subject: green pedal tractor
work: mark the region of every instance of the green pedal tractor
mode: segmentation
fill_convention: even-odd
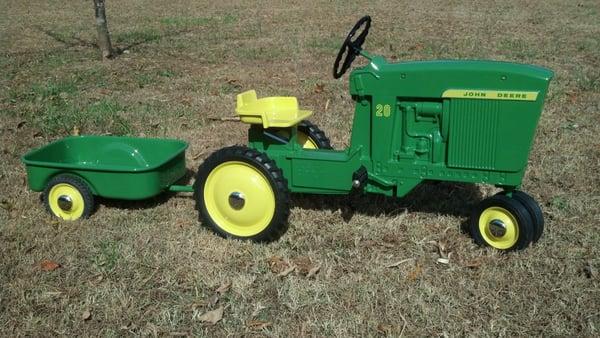
[[[334,64],[334,77],[339,78],[348,70],[356,56],[361,55],[370,60],[368,65],[353,70],[350,75],[350,94],[356,103],[350,146],[343,150],[333,150],[323,132],[305,120],[312,112],[299,109],[295,98],[277,97],[257,99],[254,90],[238,95],[237,112],[243,122],[250,124],[247,146],[233,146],[216,151],[201,165],[195,185],[195,192],[202,221],[222,236],[258,240],[273,240],[285,231],[289,213],[290,193],[345,194],[358,191],[402,197],[424,180],[435,180],[492,184],[502,188],[503,192],[485,200],[474,210],[470,222],[470,232],[477,243],[503,250],[521,249],[541,237],[544,222],[539,205],[527,194],[518,190],[525,172],[529,152],[552,72],[535,66],[489,61],[433,61],[389,63],[382,57],[371,55],[361,49],[369,30],[371,19],[367,16],[358,21],[345,40]]]
[[[424,180],[447,181],[490,184],[502,188],[502,192],[481,202],[471,214],[470,231],[476,243],[502,250],[523,249],[540,238],[544,225],[541,209],[532,197],[519,190],[527,165],[528,155],[552,74],[550,70],[534,66],[492,61],[430,61],[389,63],[382,57],[369,54],[361,49],[369,30],[371,19],[367,16],[359,20],[347,36],[334,63],[333,77],[340,78],[359,54],[370,61],[366,66],[354,69],[350,75],[350,93],[356,104],[350,146],[343,150],[332,150],[329,140],[319,128],[306,120],[313,112],[300,109],[295,97],[257,98],[256,92],[250,90],[237,96],[237,112],[242,122],[250,124],[247,146],[234,146],[221,149],[209,156],[200,167],[193,187],[173,184],[185,174],[185,142],[176,140],[89,136],[65,138],[24,155],[30,189],[44,192],[44,201],[51,214],[69,220],[89,216],[93,210],[94,196],[127,199],[141,199],[153,196],[165,190],[193,192],[202,223],[222,236],[259,241],[272,241],[287,230],[291,193],[336,194],[371,193],[402,197]]]

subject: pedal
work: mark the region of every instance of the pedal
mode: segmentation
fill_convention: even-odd
[[[356,191],[364,189],[368,179],[368,174],[367,169],[363,166],[361,164],[361,166],[358,170],[353,173],[352,178],[352,187],[354,191]]]

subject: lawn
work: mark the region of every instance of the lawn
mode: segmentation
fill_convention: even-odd
[[[238,2],[108,0],[107,13],[112,40],[121,53],[114,60],[102,61],[94,44],[95,32],[92,1],[30,1],[0,0],[0,336],[100,335],[221,336],[600,336],[600,174],[600,3],[596,1],[401,1],[392,4],[388,1]],[[348,76],[334,81],[330,72],[338,48],[355,21],[368,13],[374,19],[365,49],[395,61],[431,59],[488,59],[529,63],[552,69],[555,73],[536,135],[523,187],[541,203],[547,228],[540,242],[523,251],[505,254],[478,246],[460,229],[475,204],[498,190],[494,187],[446,183],[421,185],[401,200],[367,195],[350,202],[346,197],[293,195],[289,231],[279,240],[268,245],[220,239],[200,224],[192,194],[166,194],[150,200],[137,202],[103,200],[89,220],[59,223],[46,212],[37,193],[29,191],[20,157],[30,149],[71,134],[105,134],[178,138],[190,142],[186,162],[192,178],[205,157],[224,146],[246,143],[247,125],[221,118],[234,116],[236,94],[254,88],[261,95],[292,95],[315,113],[312,118],[327,134],[337,150],[348,146],[354,105],[348,93]],[[206,315],[222,311],[222,319],[213,325],[205,321]],[[450,257],[447,264],[439,263],[440,254]]]

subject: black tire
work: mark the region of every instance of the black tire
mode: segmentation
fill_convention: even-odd
[[[276,240],[287,230],[290,210],[290,194],[287,181],[274,161],[268,158],[266,154],[257,151],[243,146],[234,146],[221,149],[210,155],[200,166],[194,186],[194,196],[201,223],[222,237],[265,242]],[[228,216],[240,212],[249,212],[256,209],[252,207],[266,205],[272,202],[274,206],[270,220],[263,222],[257,221],[257,225],[252,227],[249,234],[244,233],[248,228],[242,228],[242,224],[234,224],[234,218]],[[242,168],[242,172],[249,172],[254,178],[265,179],[266,184],[270,187],[272,194],[257,196],[256,190],[246,191],[243,182],[239,183],[235,182],[240,177],[225,177],[229,172],[223,170],[228,166],[236,168]],[[227,197],[228,203],[225,203],[225,196],[215,191],[213,187],[223,187],[224,183],[231,186],[223,189],[234,189]],[[263,197],[269,198],[269,203],[260,201]],[[232,203],[232,198],[237,199],[238,205]],[[213,216],[208,210],[213,209]],[[210,176],[213,171],[218,174]],[[256,232],[251,232],[255,229],[261,229]]]
[[[308,120],[302,120],[298,125],[298,131],[305,134],[316,144],[318,149],[332,149],[330,139],[326,136],[325,132],[320,129],[317,125]]]
[[[49,212],[56,217],[65,220],[76,220],[80,218],[87,218],[93,213],[95,205],[94,195],[86,182],[77,176],[68,174],[61,174],[52,178],[47,184],[43,194],[43,202]]]
[[[537,242],[541,237],[543,233],[544,229],[544,221],[543,214],[541,208],[534,198],[528,194],[522,191],[514,190],[512,193],[512,198],[518,201],[525,206],[529,213],[533,222],[534,230],[533,243]],[[507,192],[503,191],[498,194],[505,195]]]
[[[471,235],[477,244],[483,246],[488,246],[505,251],[525,249],[532,241],[534,236],[534,225],[528,210],[521,202],[503,195],[496,195],[482,201],[473,212],[469,221],[469,227]]]

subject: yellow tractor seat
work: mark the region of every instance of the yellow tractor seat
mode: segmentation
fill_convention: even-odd
[[[236,111],[242,122],[252,124],[262,124],[264,128],[275,127],[290,127],[295,125],[304,119],[312,115],[312,111],[299,109],[296,97],[267,97],[258,99],[255,90],[250,90],[237,95],[237,104]]]

